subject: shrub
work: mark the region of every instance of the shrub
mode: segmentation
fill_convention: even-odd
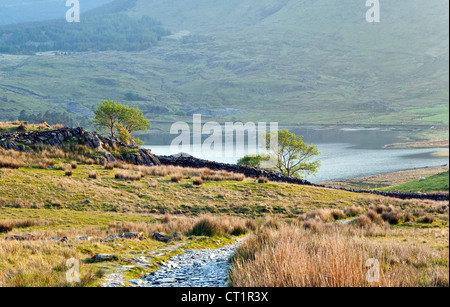
[[[223,220],[216,218],[208,217],[204,217],[194,225],[192,231],[191,230],[191,235],[198,236],[206,236],[211,237],[226,234],[227,232],[227,227],[224,220],[222,219]]]
[[[178,183],[182,181],[183,179],[183,175],[181,174],[175,174],[171,176],[171,181],[174,182]]]
[[[331,214],[334,219],[335,220],[344,219],[346,217],[345,213],[341,210],[337,209],[333,209],[332,211],[331,209]]]
[[[13,228],[13,224],[12,222],[8,220],[3,220],[5,221],[0,221],[0,233],[6,233],[10,232]]]
[[[316,220],[308,220],[302,223],[302,228],[306,230],[312,231],[312,232],[316,233],[320,232],[323,226],[323,223]]]
[[[24,164],[12,158],[3,156],[1,157],[0,158],[0,167],[15,169],[17,169],[23,166]]]
[[[419,223],[432,224],[435,220],[434,216],[426,215],[424,216],[419,219],[418,220]]]
[[[65,176],[68,176],[69,177],[73,175],[73,171],[71,166],[69,165],[65,168],[64,172],[65,170]]]
[[[401,217],[399,211],[398,211],[394,209],[389,212],[383,214],[383,220],[388,222],[389,224],[393,225],[397,225],[399,222]]]
[[[358,207],[353,206],[348,208],[347,207],[344,211],[344,215],[345,213],[346,217],[354,217],[358,216],[362,213],[362,209]]]
[[[198,177],[194,177],[196,178],[193,178],[193,184],[197,186],[201,186],[203,183],[203,182],[202,178]]]
[[[118,179],[128,180],[133,181],[138,181],[142,179],[143,175],[141,172],[134,172],[126,170],[117,170],[115,174],[115,178]]]
[[[105,171],[106,170],[113,170],[115,167],[116,166],[115,163],[111,162],[108,162],[104,164]]]
[[[269,179],[266,177],[259,177],[258,179],[258,183],[264,184],[269,182]]]
[[[25,123],[22,122],[19,126],[18,125],[17,131],[22,132],[28,131],[28,129]]]
[[[409,222],[413,222],[415,219],[413,215],[414,214],[412,214],[409,212],[408,212],[404,214],[403,218],[405,223]]]
[[[89,174],[89,178],[92,179],[97,179],[97,174],[96,170],[92,170],[94,171],[90,171]]]
[[[366,228],[364,229],[370,228],[371,224],[372,226],[372,220],[366,215],[362,215],[364,216],[361,216],[354,221],[354,225],[359,228]]]

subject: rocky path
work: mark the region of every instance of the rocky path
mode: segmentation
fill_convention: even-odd
[[[228,261],[235,251],[237,244],[218,249],[192,250],[188,250],[183,254],[172,257],[166,262],[161,263],[161,269],[153,273],[146,274],[145,278],[141,279],[127,280],[131,287],[227,287],[228,269],[229,266]],[[125,285],[122,279],[124,275],[119,272],[112,274],[105,280],[104,287],[120,287]]]

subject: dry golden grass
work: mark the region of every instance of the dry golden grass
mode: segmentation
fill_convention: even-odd
[[[222,170],[223,171],[212,171],[207,169],[203,171],[200,177],[204,180],[207,181],[242,181],[245,179],[245,175],[242,174],[234,173]]]
[[[161,166],[152,166],[154,167],[143,166],[121,165],[120,168],[126,168],[141,172],[145,176],[169,177],[175,182],[180,182],[184,178],[200,178],[205,181],[242,181],[246,178],[243,174],[239,174],[225,171],[213,171],[207,168],[196,169],[192,168],[187,168],[175,166],[169,166],[165,165]]]
[[[68,283],[66,279],[66,263],[68,259],[81,259],[77,251],[69,246],[49,241],[34,241],[22,242],[5,240],[0,243],[0,259],[8,262],[8,266],[0,270],[0,287],[50,287],[73,286],[86,286],[92,283],[101,276],[101,271],[93,267],[89,267],[82,262],[80,264],[81,270],[80,283],[74,284]]]
[[[7,132],[23,132],[27,131],[44,130],[51,130],[60,129],[64,127],[64,126],[59,124],[55,125],[48,125],[46,122],[38,124],[32,124],[15,120],[17,121],[12,121],[0,122],[0,134]]]
[[[141,172],[137,172],[133,171],[120,169],[115,171],[115,178],[118,179],[133,181],[137,181],[141,180],[144,176]]]
[[[285,225],[276,230],[267,228],[257,234],[251,235],[240,246],[233,260],[233,269],[230,273],[231,285],[237,287],[376,287],[416,286],[449,286],[448,263],[448,253],[444,251],[438,252],[412,244],[403,244],[388,242],[378,242],[372,241],[342,226],[323,226],[318,231]],[[375,259],[379,262],[381,269],[379,282],[369,282],[366,278],[370,268],[365,265],[369,259]]]
[[[150,237],[155,233],[159,232],[168,234],[181,233],[187,235],[202,236],[206,236],[210,237],[224,235],[241,235],[257,228],[254,220],[227,216],[216,216],[208,215],[197,217],[177,216],[167,215],[159,221],[151,222],[114,222],[109,225],[109,233],[136,232],[141,232]]]
[[[18,220],[2,219],[4,220],[0,220],[0,233],[6,233],[11,231],[15,228],[26,228],[36,226],[48,225],[49,223],[45,221],[39,220],[30,219]]]
[[[0,167],[11,168],[16,169],[22,167],[33,167],[42,169],[46,169],[50,166],[55,165],[57,159],[71,161],[71,167],[75,170],[78,166],[78,162],[84,163],[90,165],[94,164],[94,160],[90,157],[93,153],[91,149],[81,145],[71,146],[67,148],[52,146],[38,145],[32,153],[19,152],[12,150],[6,150],[0,147]]]
[[[26,200],[20,198],[16,198],[12,200],[7,199],[3,197],[0,197],[0,207],[19,208],[36,209],[40,209],[44,207],[44,204],[40,202],[36,201],[32,201]]]

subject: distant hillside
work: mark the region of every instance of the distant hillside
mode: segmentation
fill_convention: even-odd
[[[26,22],[41,21],[64,18],[65,15],[68,8],[65,5],[67,0],[0,0],[0,25],[14,24]],[[85,1],[81,0],[80,5],[81,12],[85,12],[114,0],[91,0]]]
[[[165,34],[169,36],[170,32],[162,28],[159,22],[147,16],[141,16],[137,18],[132,18],[122,12],[134,6],[136,1],[117,0],[85,13],[81,12],[82,18],[80,23],[68,23],[65,19],[65,12],[55,20],[0,26],[0,53],[17,54],[34,54],[38,52],[56,51],[67,52],[99,51],[114,50],[130,51],[145,50],[155,45]],[[43,5],[49,7],[56,6],[61,1],[52,1]],[[91,5],[97,2],[98,6],[106,1],[94,1]],[[80,7],[85,5],[82,0]]]
[[[293,0],[135,0],[126,2],[116,1],[90,13],[126,14],[135,22],[144,16],[159,20],[162,27],[170,29],[174,35],[164,39],[159,45],[141,52],[120,52],[112,51],[66,55],[24,56],[0,56],[0,108],[2,117],[16,116],[23,108],[37,113],[56,108],[72,113],[76,117],[84,117],[91,112],[94,105],[106,97],[143,108],[150,119],[168,123],[178,120],[190,120],[192,113],[201,113],[216,120],[277,121],[283,124],[325,123],[378,124],[403,124],[448,125],[449,97],[448,85],[449,81],[449,2],[442,0],[409,0],[381,1],[381,23],[367,24],[365,1]]]

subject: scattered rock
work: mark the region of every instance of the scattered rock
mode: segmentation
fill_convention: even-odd
[[[144,234],[141,232],[126,232],[128,233],[123,233],[119,235],[120,238],[127,239],[139,239],[143,238]]]
[[[167,243],[171,243],[169,242],[173,241],[173,238],[166,236],[160,233],[155,233],[152,235],[152,239],[153,239],[160,242]]]
[[[25,234],[23,235],[11,235],[4,238],[7,240],[24,241],[29,241],[38,239],[36,237],[30,234]]]
[[[141,285],[143,282],[143,280],[139,279],[133,279],[135,280],[130,280],[127,282],[137,285]]]
[[[117,239],[121,239],[120,238],[114,235],[111,235],[106,238],[100,241],[101,242],[103,243],[112,242]]]
[[[98,254],[91,258],[94,261],[111,261],[116,259],[116,256],[108,254]]]

